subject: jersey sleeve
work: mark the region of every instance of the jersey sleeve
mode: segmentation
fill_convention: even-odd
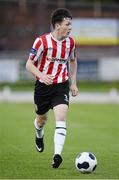
[[[34,42],[32,47],[30,51],[29,58],[30,59],[35,62],[36,61],[38,60],[41,55],[43,51],[43,44],[41,38],[36,38],[36,40]]]
[[[76,48],[74,39],[72,39],[72,49],[70,55],[70,59],[71,61],[75,61],[76,59]]]

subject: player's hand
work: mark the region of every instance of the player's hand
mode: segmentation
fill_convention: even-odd
[[[51,75],[45,74],[43,72],[40,78],[42,80],[40,81],[47,85],[51,85],[53,82],[53,76]]]
[[[72,84],[70,88],[72,95],[73,96],[77,96],[78,94],[78,90],[77,86]]]

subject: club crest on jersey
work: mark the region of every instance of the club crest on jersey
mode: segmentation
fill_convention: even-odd
[[[33,48],[32,48],[30,52],[31,53],[35,55],[37,54],[37,50]]]
[[[69,52],[70,48],[66,48],[66,51]]]
[[[53,48],[52,47],[48,47],[48,50],[52,50]]]

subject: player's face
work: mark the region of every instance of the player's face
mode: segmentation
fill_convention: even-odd
[[[60,25],[59,30],[59,32],[62,37],[66,37],[70,34],[72,27],[71,28],[72,23],[70,18],[64,18],[64,19]]]

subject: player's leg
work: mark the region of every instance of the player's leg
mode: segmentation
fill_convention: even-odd
[[[36,131],[36,140],[35,141],[36,145],[36,149],[40,152],[42,152],[44,149],[44,144],[43,140],[44,136],[44,127],[47,120],[47,113],[46,113],[42,115],[37,115],[36,120],[35,118],[34,124]]]
[[[53,109],[56,122],[56,127],[54,135],[54,153],[53,162],[52,164],[53,168],[58,168],[62,161],[62,159],[61,155],[65,141],[66,135],[66,116],[68,108],[68,105],[64,104],[60,104],[56,106]]]
[[[40,152],[42,152],[44,149],[44,144],[43,140],[44,134],[44,126],[46,122],[47,118],[47,113],[49,110],[51,105],[50,104],[50,93],[48,97],[48,92],[50,92],[50,87],[38,81],[37,80],[35,85],[34,92],[34,103],[35,111],[37,115],[36,119],[35,119],[34,123],[36,130],[36,149]]]

